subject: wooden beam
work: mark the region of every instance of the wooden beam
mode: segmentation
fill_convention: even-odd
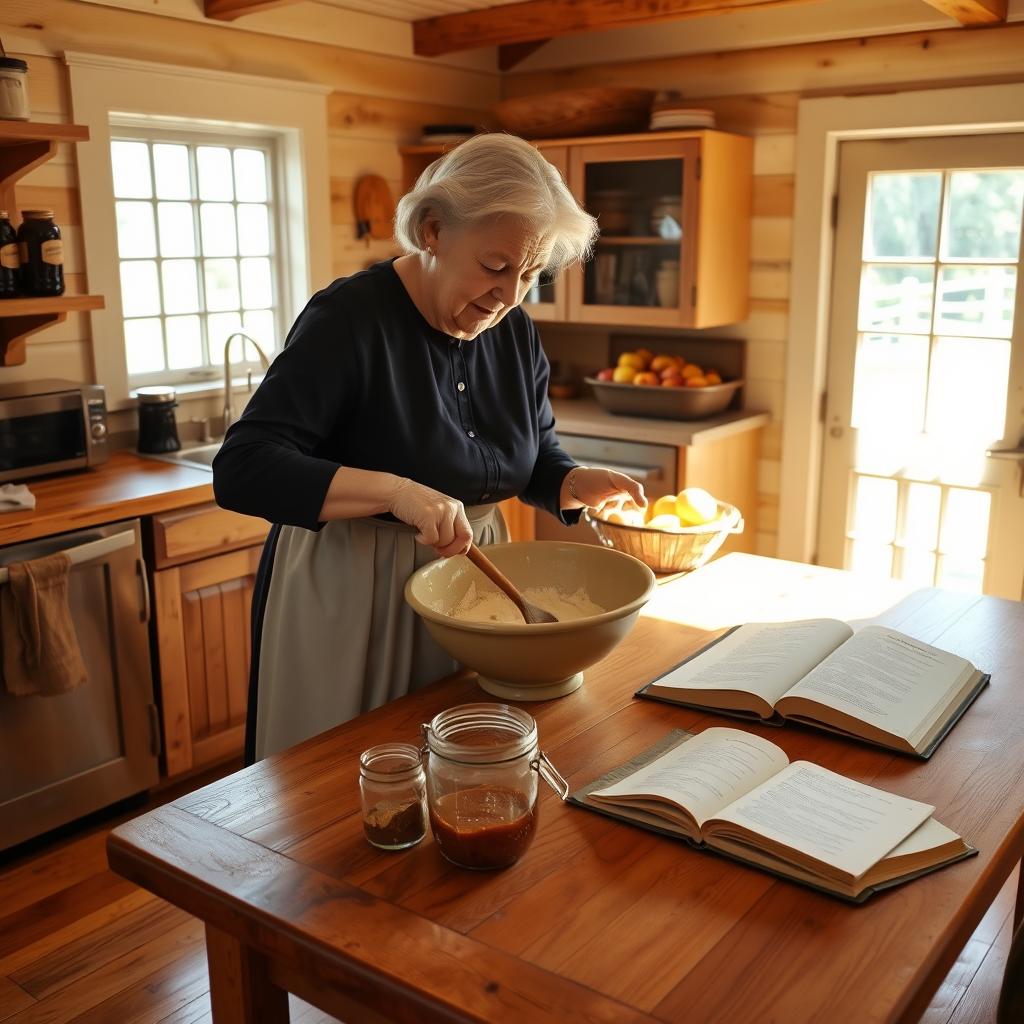
[[[515,43],[522,43],[587,31],[595,31],[716,14],[731,13],[810,2],[810,0],[599,0],[526,0],[522,2],[417,20],[413,24],[415,53],[424,56],[437,56],[454,51]],[[206,0],[208,6],[211,2],[237,3],[245,0]]]
[[[292,5],[300,0],[203,0],[205,16],[210,19],[228,21],[232,21],[247,14],[263,11],[279,7]]]
[[[499,46],[498,65],[500,71],[508,71],[549,41],[545,38],[525,42],[504,44]]]
[[[959,22],[963,26],[996,24],[1006,22],[1008,0],[923,0],[929,5]]]

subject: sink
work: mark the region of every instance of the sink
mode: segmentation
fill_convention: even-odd
[[[170,462],[212,472],[212,462],[222,444],[222,439],[211,443],[187,446],[176,452],[143,455],[143,457],[161,461]]]

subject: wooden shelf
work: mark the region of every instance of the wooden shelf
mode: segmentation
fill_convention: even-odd
[[[25,362],[25,343],[29,335],[63,321],[69,312],[80,312],[104,308],[104,297],[93,295],[45,297],[29,297],[0,300],[0,366],[16,365]]]
[[[85,142],[89,137],[89,128],[76,124],[8,121],[0,121],[0,208],[6,209],[12,217],[17,209],[15,186],[18,181],[55,155],[59,144]],[[24,363],[26,356],[25,339],[31,334],[64,320],[68,312],[77,312],[103,308],[104,302],[102,296],[63,296],[54,298],[25,298],[0,300],[0,367]]]

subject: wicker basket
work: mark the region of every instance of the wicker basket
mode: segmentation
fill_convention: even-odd
[[[586,512],[586,517],[603,545],[615,548],[639,559],[658,572],[677,572],[690,571],[701,566],[715,554],[729,535],[743,532],[744,522],[740,511],[730,503],[718,502],[719,518],[705,525],[687,527],[678,532],[671,532],[606,522]]]

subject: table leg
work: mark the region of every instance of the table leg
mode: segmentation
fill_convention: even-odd
[[[288,993],[270,982],[265,959],[231,935],[207,924],[206,940],[213,1024],[289,1024]]]

